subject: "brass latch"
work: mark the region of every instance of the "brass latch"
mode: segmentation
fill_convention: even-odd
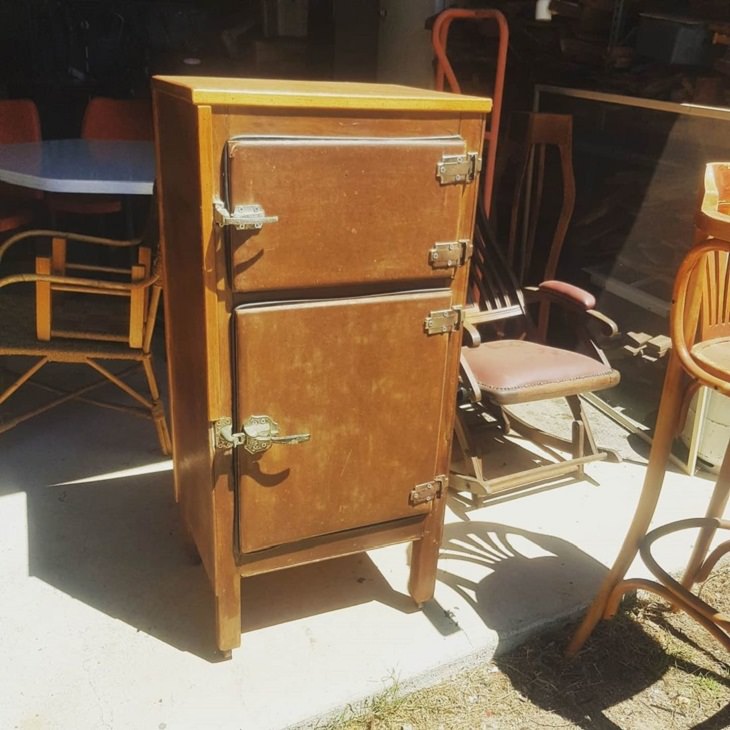
[[[225,449],[241,446],[249,453],[254,454],[268,450],[274,444],[285,445],[305,442],[310,440],[312,436],[308,433],[280,436],[279,425],[265,414],[258,416],[251,416],[243,423],[241,432],[233,433],[232,419],[225,417],[214,422],[216,448]]]
[[[227,226],[232,226],[239,230],[254,230],[261,229],[264,224],[278,222],[278,216],[267,216],[262,206],[258,204],[242,205],[237,205],[231,214],[220,199],[214,199],[214,220],[216,224],[222,227]]]
[[[409,495],[409,503],[414,506],[430,502],[439,497],[448,484],[448,478],[444,475],[439,475],[429,482],[417,485],[412,489]]]
[[[464,313],[461,306],[456,306],[449,309],[439,310],[432,311],[426,318],[424,324],[425,331],[429,335],[440,334],[452,332],[459,328],[462,322]]]
[[[481,158],[477,152],[468,152],[461,155],[443,155],[436,167],[436,174],[437,178],[442,185],[458,183],[469,183],[473,181],[481,170]]]
[[[454,268],[465,264],[471,256],[472,248],[471,240],[463,239],[457,241],[436,243],[429,251],[429,261],[432,267],[436,269],[441,268]]]

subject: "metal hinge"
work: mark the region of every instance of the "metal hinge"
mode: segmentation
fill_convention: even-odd
[[[279,425],[267,415],[251,416],[242,424],[241,432],[233,433],[232,418],[224,417],[214,421],[215,446],[219,449],[229,449],[234,447],[241,446],[249,453],[254,454],[268,450],[274,444],[285,445],[305,442],[310,440],[312,436],[308,433],[280,436]]]
[[[214,199],[214,220],[216,224],[222,227],[227,226],[232,226],[239,230],[254,230],[261,229],[264,224],[278,222],[278,216],[267,216],[262,206],[258,204],[242,205],[237,205],[231,214],[220,199]]]
[[[448,268],[457,267],[465,264],[471,256],[473,246],[470,240],[463,239],[458,241],[437,243],[429,250],[429,259],[430,263],[433,268]]]
[[[448,478],[444,475],[439,475],[429,482],[417,485],[412,489],[409,495],[409,503],[414,506],[430,502],[441,496],[448,484]]]
[[[439,310],[432,311],[426,318],[424,325],[426,333],[430,335],[448,333],[457,330],[461,325],[464,314],[463,307],[456,306],[449,309]]]
[[[473,181],[481,170],[481,158],[477,152],[468,152],[461,155],[443,155],[441,159],[437,164],[437,178],[442,185],[458,183],[469,183]]]

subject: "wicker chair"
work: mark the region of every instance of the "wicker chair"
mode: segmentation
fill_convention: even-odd
[[[46,230],[33,230],[16,234],[0,246],[0,357],[15,367],[19,361],[25,364],[20,372],[13,372],[0,391],[0,407],[22,386],[30,382],[53,394],[53,400],[20,415],[0,419],[0,433],[75,398],[153,419],[161,449],[167,455],[171,450],[171,442],[152,362],[151,345],[161,294],[160,261],[143,238],[125,241]],[[30,380],[48,363],[82,364],[91,368],[103,377],[70,393]],[[75,254],[86,245],[107,249],[127,249],[136,260],[132,266],[100,266],[83,262],[74,263],[68,249],[69,242],[74,242]],[[45,240],[50,240],[50,256],[36,256],[34,271],[22,271],[23,256],[14,256],[13,264],[4,264],[3,256],[12,246],[17,251],[28,245],[33,252]],[[88,397],[89,392],[106,383],[112,383],[136,402],[136,407],[98,401]],[[142,365],[150,395],[144,395],[125,380],[128,373]],[[126,363],[131,366],[121,372],[113,364]]]

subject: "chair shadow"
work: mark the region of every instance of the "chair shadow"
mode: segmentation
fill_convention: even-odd
[[[487,625],[499,635],[501,652],[510,648],[508,631],[543,624],[545,618],[556,620],[576,614],[576,608],[589,603],[606,571],[606,567],[569,542],[557,537],[490,522],[470,521],[445,525],[438,579],[457,593]],[[478,566],[478,579],[466,577],[458,569],[469,565]]]
[[[65,406],[13,429],[0,439],[1,492],[25,492],[27,505],[29,573],[74,598],[161,641],[209,661],[216,661],[213,593],[202,565],[192,561],[186,549],[174,496],[169,462],[159,453],[152,425],[132,417],[81,404]],[[245,579],[244,590],[243,633],[376,600],[406,613],[418,611],[411,598],[394,590],[365,553]],[[137,474],[129,469],[152,464],[152,473]],[[53,438],[53,448],[43,445]]]
[[[589,730],[619,730],[623,727],[609,717],[606,711],[641,693],[657,691],[660,697],[663,692],[660,681],[671,668],[688,676],[704,676],[724,686],[728,686],[728,678],[682,657],[680,653],[668,653],[663,643],[652,638],[638,621],[620,612],[613,620],[599,624],[585,648],[575,658],[567,659],[563,653],[573,625],[542,634],[535,640],[513,652],[498,657],[495,663],[510,680],[514,688],[536,706],[560,715],[575,726]],[[708,718],[692,726],[694,730],[723,730],[728,727],[730,708],[724,707]],[[636,717],[630,727],[666,727],[659,715],[653,714],[657,724],[647,723],[647,717]]]
[[[592,598],[606,572],[603,565],[566,540],[497,523],[473,521],[446,525],[442,547],[439,580],[454,590],[499,637],[495,663],[521,694],[534,704],[560,715],[580,728],[621,730],[605,713],[607,709],[653,685],[677,659],[668,656],[663,646],[645,632],[638,622],[621,613],[611,621],[602,622],[582,652],[572,661],[563,656],[572,628],[565,625],[575,619]],[[720,730],[728,717],[727,708],[697,727]],[[694,674],[702,669],[686,661],[683,671]],[[533,627],[541,629],[531,640],[524,642]],[[475,579],[464,576],[471,573],[485,576]]]

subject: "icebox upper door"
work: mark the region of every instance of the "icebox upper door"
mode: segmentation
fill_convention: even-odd
[[[399,281],[405,289],[412,282],[448,279],[463,261],[444,267],[444,255],[434,262],[431,252],[435,245],[456,241],[460,218],[460,207],[467,183],[456,179],[442,163],[459,166],[459,159],[474,161],[461,137],[275,137],[246,136],[229,139],[224,154],[225,209],[233,215],[237,209],[262,221],[261,228],[228,226],[232,288],[237,291],[264,292]]]

